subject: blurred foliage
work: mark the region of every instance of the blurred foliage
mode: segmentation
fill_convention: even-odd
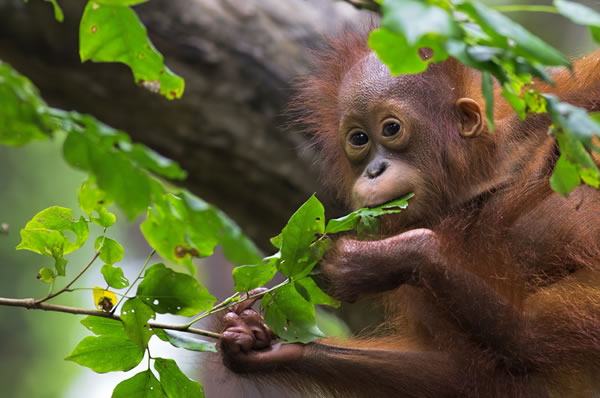
[[[0,147],[0,180],[2,184],[0,222],[8,224],[10,228],[8,235],[0,235],[0,296],[13,297],[44,296],[49,286],[38,281],[35,276],[41,266],[53,266],[53,259],[39,257],[33,253],[14,251],[20,240],[18,229],[25,225],[31,216],[31,209],[48,207],[57,203],[74,206],[77,200],[73,195],[84,175],[68,167],[60,155],[59,142],[51,141],[44,143],[34,143],[23,148],[12,148]],[[0,334],[2,338],[0,347],[4,360],[0,366],[0,380],[3,396],[15,398],[54,398],[64,396],[65,390],[81,372],[76,365],[56,359],[62,357],[72,348],[72,341],[82,334],[78,328],[78,319],[65,314],[24,311],[20,308],[0,307]],[[73,263],[86,261],[84,254],[76,252],[67,256]],[[63,304],[82,305],[78,297],[70,296],[63,300]]]

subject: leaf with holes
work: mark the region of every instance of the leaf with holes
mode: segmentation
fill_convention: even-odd
[[[96,337],[90,336],[83,339],[66,359],[72,361],[89,368],[98,373],[103,373],[115,371],[127,371],[137,366],[143,358],[144,352],[137,344],[126,337],[108,335]]]
[[[263,286],[272,280],[277,271],[277,267],[280,261],[281,253],[279,252],[274,255],[266,258],[264,263],[253,265],[246,265],[237,267],[233,269],[234,287],[235,291],[239,292],[244,291],[246,292],[259,287]]]
[[[155,312],[139,298],[128,299],[124,304],[121,313],[121,319],[126,333],[128,337],[139,345],[142,350],[146,350],[149,339],[153,335],[153,331],[149,328],[148,321],[156,318]]]
[[[317,338],[326,337],[316,324],[314,305],[306,300],[293,285],[289,284],[265,295],[261,300],[261,306],[264,310],[264,318],[269,327],[279,336],[289,342],[298,342],[307,343]]]
[[[154,374],[149,369],[139,373],[134,376],[119,383],[115,388],[111,397],[112,398],[167,398],[161,387],[160,383]]]
[[[190,275],[176,272],[168,268],[163,263],[159,263],[152,266],[145,271],[144,278],[138,287],[136,296],[158,313],[168,313],[185,316],[191,316],[211,308],[217,299],[211,295],[206,288]]]
[[[121,267],[116,267],[112,265],[108,264],[104,264],[101,269],[101,273],[103,274],[105,280],[110,287],[117,289],[122,289],[129,286],[129,281],[124,275],[123,271]]]
[[[97,335],[104,336],[114,336],[123,338],[127,338],[124,329],[122,322],[118,320],[103,317],[93,316],[88,316],[80,321],[80,323],[93,333]]]
[[[78,191],[78,200],[80,208],[90,217],[91,221],[100,225],[106,228],[113,225],[116,220],[116,216],[104,208],[112,202],[104,191],[98,188],[93,177],[91,177],[81,185]]]

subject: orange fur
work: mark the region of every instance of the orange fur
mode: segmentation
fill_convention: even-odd
[[[435,121],[436,129],[422,128],[414,133],[428,134],[422,158],[413,159],[427,176],[428,203],[419,222],[408,231],[393,215],[383,219],[382,228],[386,237],[374,241],[340,240],[321,267],[329,282],[328,290],[337,297],[352,298],[368,293],[389,291],[386,295],[387,320],[376,331],[344,341],[330,339],[304,346],[289,347],[289,357],[276,353],[269,364],[269,349],[238,358],[244,369],[260,380],[270,380],[303,393],[341,397],[358,396],[535,398],[561,396],[594,397],[600,390],[600,192],[587,186],[578,187],[565,199],[549,188],[549,179],[559,154],[555,141],[546,134],[551,120],[545,115],[534,115],[521,122],[509,109],[506,101],[496,100],[497,131],[468,140],[457,133],[461,115],[453,108],[458,98],[470,97],[482,104],[479,74],[451,59],[431,66],[422,75],[402,77],[419,90],[414,106],[417,116],[428,122]],[[356,175],[341,146],[339,90],[351,69],[370,53],[363,34],[348,33],[333,41],[329,50],[316,54],[315,74],[305,80],[293,108],[310,134],[322,165],[325,183],[348,202]],[[533,86],[593,111],[600,111],[600,57],[596,54],[575,63],[575,74],[562,70],[554,74],[555,87],[537,81]],[[231,326],[240,329],[243,322]]]

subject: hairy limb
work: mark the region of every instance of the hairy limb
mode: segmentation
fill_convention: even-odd
[[[425,229],[418,229],[385,239],[372,241],[361,241],[349,239],[341,239],[328,255],[321,267],[324,277],[328,285],[327,292],[339,300],[352,302],[356,300],[360,295],[388,291],[406,283],[416,283],[423,263],[430,262],[436,254],[437,246],[433,232]]]
[[[371,397],[374,391],[383,396],[421,397],[459,397],[464,380],[458,371],[459,367],[446,353],[417,351],[407,346],[401,346],[396,342],[397,350],[344,347],[315,342],[308,344],[282,344],[276,341],[276,337],[264,322],[263,317],[251,307],[258,298],[233,306],[222,320],[221,349],[225,365],[234,372],[246,374],[254,378],[269,373],[268,380],[284,382],[286,386],[309,393],[326,393],[333,396],[348,397]],[[356,345],[381,347],[385,343],[352,341]],[[256,295],[258,290],[248,293]]]
[[[454,317],[461,328],[483,345],[492,349],[509,368],[519,371],[562,362],[571,358],[575,359],[587,350],[592,355],[600,355],[600,346],[592,347],[591,342],[600,338],[600,333],[594,331],[600,327],[600,307],[589,300],[580,300],[571,304],[572,312],[559,310],[575,298],[576,292],[582,288],[577,284],[562,291],[559,301],[550,312],[546,306],[537,304],[538,310],[519,309],[509,300],[497,292],[484,280],[456,264],[450,264],[441,253],[438,237],[431,230],[419,229],[378,241],[341,240],[333,254],[323,266],[323,271],[330,283],[328,292],[338,299],[351,301],[363,294],[380,292],[393,289],[403,284],[410,284],[424,289],[430,293],[434,300]]]
[[[221,344],[225,365],[235,372],[244,373],[252,377],[259,378],[267,373],[269,375],[267,380],[284,383],[286,387],[290,387],[306,393],[312,393],[343,397],[371,397],[374,391],[383,396],[420,397],[459,397],[463,380],[458,371],[459,367],[451,361],[449,355],[437,352],[419,352],[399,350],[387,350],[341,347],[322,343],[298,344],[282,344],[272,341],[261,316],[251,309],[244,309],[241,314],[229,313],[225,318],[225,329],[222,335]],[[265,336],[269,343],[265,348]]]

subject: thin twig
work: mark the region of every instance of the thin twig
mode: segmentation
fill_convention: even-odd
[[[0,305],[7,306],[11,306],[48,311],[68,313],[80,315],[89,315],[102,317],[121,321],[120,316],[108,312],[104,312],[90,309],[58,305],[41,302],[32,298],[22,299],[4,298],[0,297]],[[220,339],[220,334],[200,329],[191,328],[186,325],[180,325],[149,321],[148,324],[151,328],[165,329],[186,332],[212,338],[216,339]]]
[[[273,287],[266,290],[266,291],[250,296],[245,297],[245,298],[238,301],[234,301],[228,302],[229,299],[224,300],[222,303],[218,304],[211,309],[201,314],[186,324],[186,326],[190,326],[196,322],[208,316],[227,309],[233,306],[255,298],[264,296],[264,295],[284,286],[292,282],[290,278]]]
[[[98,250],[90,261],[80,272],[77,276],[63,288],[55,293],[54,294],[50,294],[43,298],[35,301],[38,305],[57,296],[68,290],[90,267],[100,254]]]
[[[143,266],[135,280],[132,282],[126,291],[118,301],[116,305],[113,308],[111,312],[114,313],[119,305],[128,294],[131,290],[137,281],[141,278],[144,271],[149,263],[152,256],[156,253],[156,249],[153,249],[147,258]]]
[[[102,237],[102,241],[99,246],[93,257],[87,265],[67,284],[64,288],[53,294],[49,294],[45,297],[41,299],[36,300],[36,303],[42,303],[55,297],[59,295],[68,290],[91,266],[98,257],[104,244],[106,237],[106,232],[107,228],[104,228]]]

